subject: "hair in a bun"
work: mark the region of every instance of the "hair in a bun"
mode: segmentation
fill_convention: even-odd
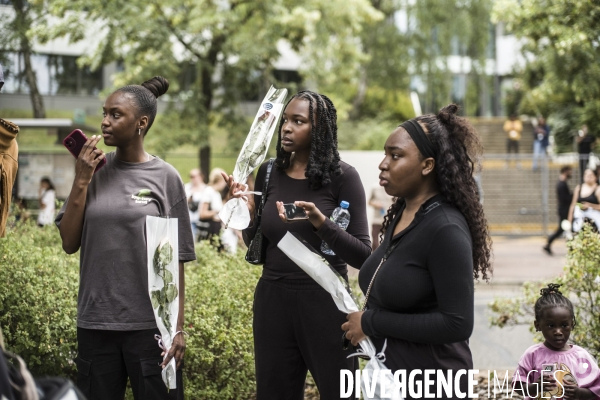
[[[441,109],[440,110],[436,116],[441,122],[445,124],[452,123],[457,115],[459,109],[458,105],[452,103],[446,106]]]
[[[125,86],[115,91],[129,94],[134,99],[139,116],[144,115],[148,116],[148,123],[143,135],[145,135],[152,125],[157,112],[157,98],[166,93],[169,87],[169,83],[167,79],[161,76],[157,76],[146,81],[140,85],[131,85]]]
[[[576,324],[575,315],[573,305],[571,301],[559,291],[560,284],[549,283],[547,287],[540,290],[540,296],[535,303],[534,308],[535,317],[538,322],[542,319],[543,313],[547,308],[564,307],[570,311],[573,322],[573,328]]]
[[[147,89],[157,98],[166,93],[169,87],[169,83],[167,79],[161,76],[156,76],[140,84]]]

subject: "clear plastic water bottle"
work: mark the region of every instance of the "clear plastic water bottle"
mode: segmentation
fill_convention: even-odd
[[[330,218],[333,222],[337,224],[341,229],[346,230],[349,224],[350,220],[350,214],[348,210],[349,204],[347,201],[341,201],[340,206],[335,209],[332,214]],[[321,245],[321,252],[328,255],[335,255],[335,252],[329,248],[328,244],[324,240]]]

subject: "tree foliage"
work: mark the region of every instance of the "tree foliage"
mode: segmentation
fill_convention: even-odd
[[[33,44],[35,40],[40,38],[35,33],[34,28],[39,21],[47,17],[49,13],[46,2],[40,1],[12,0],[10,3],[12,7],[10,12],[0,15],[0,53],[9,52],[15,52],[22,56],[24,66],[23,73],[29,89],[34,118],[45,118],[45,108],[43,99],[38,89],[36,74],[32,66],[31,57],[33,53]]]
[[[493,14],[495,20],[503,22],[508,30],[521,39],[524,53],[527,63],[520,75],[525,95],[519,109],[554,116],[557,123],[571,127],[558,135],[558,144],[565,150],[572,150],[572,134],[582,124],[588,124],[591,133],[595,134],[599,127],[600,113],[600,37],[598,31],[600,24],[600,7],[597,1],[591,0],[570,1],[566,0],[502,0],[496,2]]]
[[[240,112],[236,106],[242,101],[258,101],[271,83],[282,86],[284,82],[278,82],[274,73],[274,63],[280,56],[278,48],[284,41],[301,56],[300,72],[315,86],[334,78],[340,84],[354,79],[357,61],[364,57],[356,38],[365,23],[379,19],[381,15],[365,0],[308,0],[300,1],[280,0],[270,1],[262,0],[202,1],[180,0],[130,0],[126,1],[82,0],[77,1],[55,0],[56,13],[66,15],[75,12],[86,15],[77,21],[69,21],[69,29],[77,34],[86,30],[86,21],[93,20],[102,25],[105,36],[98,46],[79,61],[96,67],[111,61],[119,61],[123,68],[115,77],[116,86],[141,82],[155,75],[162,75],[170,79],[171,85],[167,98],[171,105],[164,116],[162,148],[175,147],[182,143],[191,143],[208,149],[212,124],[217,121],[233,129],[247,129],[246,121],[239,118]],[[54,32],[61,33],[64,29],[56,25]]]

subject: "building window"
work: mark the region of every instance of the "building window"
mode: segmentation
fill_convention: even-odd
[[[77,57],[73,56],[34,54],[31,58],[31,63],[36,75],[38,90],[43,95],[98,95],[103,88],[102,71],[101,67],[96,71],[92,71],[87,67],[79,68],[76,63]],[[6,53],[2,56],[7,62],[5,69],[5,81],[4,92],[9,93],[29,93],[29,88],[26,81],[23,57],[21,53]]]

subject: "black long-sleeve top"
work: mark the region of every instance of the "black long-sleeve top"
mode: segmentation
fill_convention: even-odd
[[[438,194],[424,203],[409,226],[392,238],[393,230],[401,216],[401,211],[388,228],[382,244],[362,266],[359,276],[359,284],[365,294],[376,269],[390,245],[398,244],[382,265],[374,281],[368,300],[368,309],[363,315],[361,321],[363,331],[366,335],[377,338],[393,338],[411,342],[427,344],[444,344],[466,341],[472,333],[474,321],[474,293],[472,247],[471,235],[464,216]]]
[[[268,242],[266,249],[266,259],[263,270],[263,278],[272,280],[279,279],[311,280],[305,272],[292,261],[276,246],[288,231],[296,232],[315,249],[319,251],[323,239],[336,254],[335,256],[324,255],[330,264],[342,275],[347,273],[347,263],[355,267],[359,268],[371,253],[371,245],[367,222],[365,193],[357,171],[346,163],[340,162],[342,172],[340,176],[334,176],[330,184],[314,191],[310,188],[308,179],[295,179],[273,166],[267,190],[267,197],[261,221],[263,235]],[[287,203],[298,201],[312,202],[328,218],[342,200],[349,201],[350,223],[345,232],[329,219],[316,231],[308,220],[285,223],[279,217],[275,201]],[[257,174],[255,190],[264,193],[264,179],[268,163],[264,163]],[[258,225],[254,224],[242,232],[247,245],[255,234]],[[254,195],[257,210],[262,196]]]
[[[570,190],[567,182],[559,179],[556,185],[556,190],[558,202],[558,212],[561,219],[567,219],[572,199],[572,194]]]

